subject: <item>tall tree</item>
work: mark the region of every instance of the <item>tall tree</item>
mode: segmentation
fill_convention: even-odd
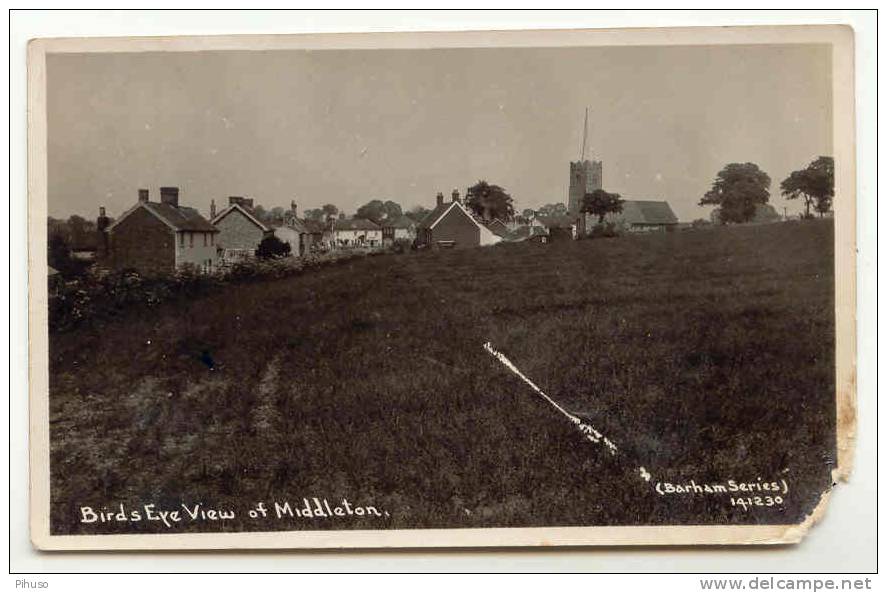
[[[504,221],[511,219],[514,214],[513,199],[501,186],[490,184],[484,180],[480,180],[468,189],[466,205],[473,213],[488,221],[497,218]]]
[[[339,214],[339,209],[335,205],[327,203],[329,204],[324,204],[321,208],[322,213],[324,218],[334,217]]]
[[[581,206],[581,211],[585,212],[598,216],[598,224],[602,224],[607,214],[622,212],[624,201],[618,193],[609,193],[602,189],[597,189],[590,193],[585,193]]]
[[[771,181],[769,176],[753,163],[732,163],[725,166],[717,175],[710,189],[700,201],[698,205],[716,205],[720,210],[718,218],[721,224],[749,222],[754,217],[758,204],[766,204],[769,200],[769,188]]]
[[[834,157],[820,156],[803,169],[792,172],[781,184],[781,193],[787,199],[796,199],[803,196],[805,204],[805,216],[810,217],[811,205],[821,216],[831,210],[834,194]]]

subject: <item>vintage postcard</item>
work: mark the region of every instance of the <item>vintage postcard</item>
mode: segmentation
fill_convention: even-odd
[[[29,47],[31,538],[39,549],[332,548],[796,543],[825,512],[830,492],[851,469],[855,419],[855,207],[853,31],[846,26],[203,37],[36,39]]]

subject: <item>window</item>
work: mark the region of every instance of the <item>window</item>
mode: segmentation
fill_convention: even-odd
[[[193,232],[189,232],[189,247],[194,247],[194,234]]]
[[[210,237],[210,245],[213,246],[214,244],[214,233],[209,233]]]
[[[204,246],[207,246],[208,244],[208,239],[207,237],[208,233],[203,233],[203,242]]]
[[[182,232],[179,235],[179,244],[182,248],[184,246],[185,234],[186,233]]]

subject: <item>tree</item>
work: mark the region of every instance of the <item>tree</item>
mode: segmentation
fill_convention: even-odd
[[[488,221],[498,218],[503,221],[512,219],[514,213],[512,197],[500,186],[490,184],[484,180],[480,180],[468,189],[466,205],[473,213]]]
[[[285,208],[278,206],[272,208],[268,214],[268,218],[270,222],[282,223],[284,221],[285,213],[286,213]]]
[[[406,215],[415,222],[420,222],[431,211],[423,206],[416,206],[407,211]]]
[[[792,172],[781,184],[781,193],[788,200],[804,197],[806,217],[810,217],[810,211],[811,205],[821,215],[831,210],[832,203],[834,196],[834,157],[820,156],[803,169]]]
[[[61,233],[54,233],[50,235],[48,243],[48,265],[54,268],[64,276],[68,274],[73,267],[69,243]]]
[[[330,217],[334,217],[340,213],[338,208],[332,204],[325,204],[321,207],[322,215],[323,213],[322,220]]]
[[[758,223],[774,222],[780,219],[780,215],[772,205],[768,204],[762,204],[757,206],[755,214],[753,218],[753,222]]]
[[[618,193],[609,193],[602,189],[597,189],[590,193],[586,193],[582,200],[581,211],[585,212],[598,216],[598,224],[603,224],[606,214],[623,212],[623,201]]]
[[[383,220],[396,219],[402,216],[402,209],[399,204],[390,200],[384,202],[376,199],[365,204],[358,209],[355,215],[359,218],[365,218],[380,224]]]
[[[289,243],[281,240],[275,235],[271,234],[262,239],[256,250],[256,257],[263,259],[270,259],[289,256],[291,252],[291,247]]]
[[[765,204],[769,201],[769,188],[771,181],[769,176],[753,163],[732,163],[725,166],[718,174],[710,189],[700,201],[698,205],[716,205],[720,210],[718,218],[721,224],[734,223],[742,223],[750,221],[754,216],[758,205]]]
[[[320,221],[324,219],[324,214],[321,208],[316,209],[307,209],[303,212],[303,216],[308,220]]]
[[[533,209],[528,208],[523,210],[521,214],[522,214],[523,218],[528,219],[530,219],[534,217],[536,213]]]
[[[552,204],[547,204],[539,208],[536,214],[547,217],[556,217],[565,216],[568,214],[568,210],[565,204],[561,203],[550,203]]]

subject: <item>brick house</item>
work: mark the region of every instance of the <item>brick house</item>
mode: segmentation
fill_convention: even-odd
[[[220,212],[216,213],[214,200],[211,206],[211,222],[219,231],[217,242],[221,252],[221,258],[224,263],[233,263],[254,257],[256,250],[263,239],[273,233],[273,229],[263,222],[259,220],[253,209],[253,199],[236,196],[231,196],[227,207]]]
[[[458,190],[453,190],[451,202],[444,202],[444,197],[442,193],[438,193],[436,207],[424,217],[417,227],[417,245],[434,248],[466,248],[491,245],[499,242],[503,239],[488,228],[480,221],[462,204]]]
[[[169,274],[190,265],[206,273],[212,273],[218,266],[216,243],[217,229],[195,209],[179,205],[179,189],[175,187],[160,187],[161,202],[150,202],[148,189],[140,189],[138,202],[104,230],[103,240],[107,252],[102,259],[104,264],[112,269],[133,269],[145,274]]]

